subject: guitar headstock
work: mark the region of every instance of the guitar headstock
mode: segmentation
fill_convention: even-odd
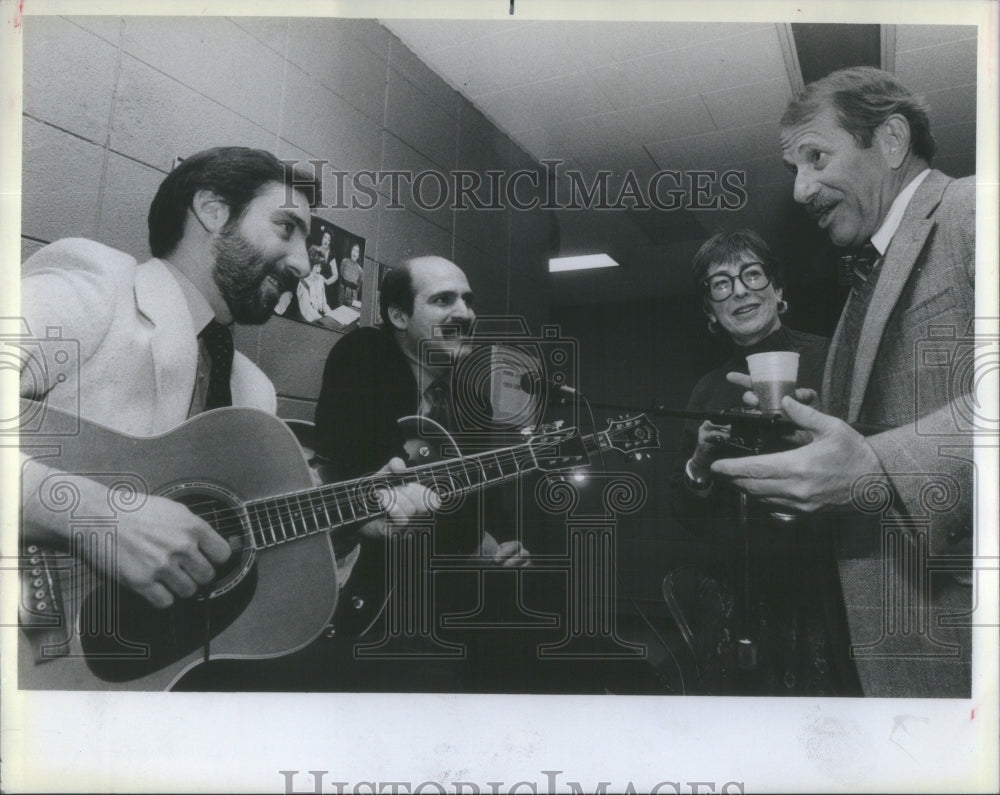
[[[540,426],[536,429],[527,429],[521,433],[529,439],[528,443],[538,468],[544,471],[565,469],[588,464],[589,459],[584,442],[579,436],[576,428],[564,428],[562,421],[551,424]]]
[[[602,435],[602,441],[606,443],[601,445],[626,454],[637,453],[646,450],[658,449],[660,445],[658,428],[644,413],[629,417],[609,420],[609,427]]]

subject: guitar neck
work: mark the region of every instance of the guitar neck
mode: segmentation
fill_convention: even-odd
[[[385,513],[379,492],[415,482],[444,496],[460,496],[515,479],[544,465],[546,469],[559,467],[560,457],[547,452],[552,444],[536,441],[414,467],[403,473],[382,473],[245,503],[241,510],[251,529],[254,548],[263,549],[322,532],[329,532],[377,518]],[[611,447],[606,432],[582,438],[587,454]],[[559,433],[557,442],[575,436],[575,432]],[[218,523],[227,517],[213,517]]]

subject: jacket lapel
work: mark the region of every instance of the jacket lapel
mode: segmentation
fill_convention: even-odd
[[[832,382],[835,358],[839,355],[845,355],[840,352],[843,342],[843,336],[845,332],[845,319],[847,315],[847,309],[854,295],[849,294],[830,344],[825,362],[820,397],[821,407],[824,412],[840,417],[844,406],[843,397],[838,400],[833,399],[836,393]]]
[[[881,272],[864,319],[855,358],[847,416],[847,422],[857,421],[878,351],[889,319],[936,222],[929,217],[937,206],[950,179],[939,171],[931,171],[914,194],[892,239],[881,267]]]
[[[152,363],[154,398],[154,422],[163,431],[173,427],[187,417],[194,386],[198,355],[196,335],[184,295],[168,267],[160,260],[152,259],[138,267],[135,282],[135,298],[137,308],[149,321],[152,326],[149,343]]]

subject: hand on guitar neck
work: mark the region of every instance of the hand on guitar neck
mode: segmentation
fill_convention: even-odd
[[[390,526],[397,528],[403,526],[415,517],[424,516],[440,508],[440,499],[435,492],[414,481],[397,486],[392,489],[384,488],[377,490],[377,497],[386,514],[359,526],[359,535],[364,538],[384,538]],[[394,457],[378,472],[400,474],[407,472],[407,465],[400,457]]]
[[[492,565],[508,568],[532,566],[530,552],[517,540],[511,540],[500,543],[488,532],[484,532],[484,536],[479,548],[479,556],[486,559]]]

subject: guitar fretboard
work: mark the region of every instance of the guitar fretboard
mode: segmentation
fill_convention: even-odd
[[[343,482],[247,502],[239,507],[222,509],[211,515],[201,515],[220,532],[232,538],[242,535],[243,525],[249,527],[253,548],[261,550],[321,532],[328,532],[374,519],[387,512],[394,487],[415,483],[435,492],[444,501],[455,499],[490,486],[513,480],[528,472],[539,469],[562,469],[586,463],[590,453],[617,448],[609,431],[579,438],[572,428],[538,437],[524,444],[412,467],[401,473],[379,473]],[[581,449],[572,454],[562,453],[560,446],[570,440],[577,440]],[[632,444],[645,447],[641,438]]]
[[[523,474],[539,468],[539,459],[559,458],[555,450],[559,442],[576,435],[568,430],[553,440],[543,440],[414,467],[401,474],[381,473],[344,482],[246,503],[243,507],[255,549],[264,549],[310,535],[364,522],[383,515],[393,487],[415,483],[434,491],[443,500],[455,499],[470,493],[517,478]],[[606,432],[581,439],[586,454],[611,446]]]

